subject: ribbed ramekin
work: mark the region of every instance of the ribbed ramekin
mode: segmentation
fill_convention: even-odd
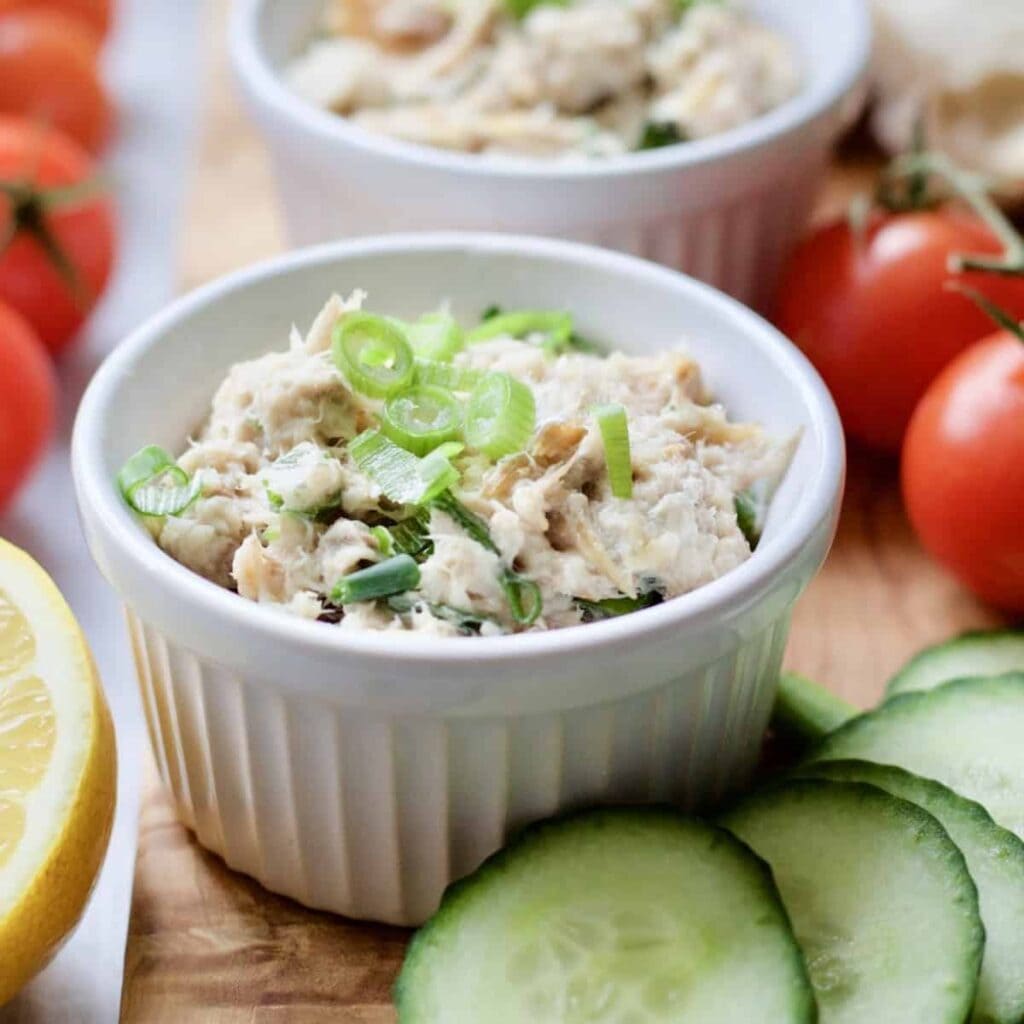
[[[126,605],[146,715],[160,769],[184,822],[231,866],[308,905],[363,918],[411,925],[433,911],[447,882],[475,868],[517,825],[590,802],[672,801],[687,807],[707,806],[743,783],[753,767],[769,712],[792,605],[822,562],[834,530],[845,465],[840,425],[825,387],[800,352],[757,316],[704,285],[634,258],[571,244],[509,236],[417,235],[355,241],[299,252],[228,277],[177,302],[122,344],[97,373],[82,403],[74,432],[73,463],[80,511],[89,547]],[[624,618],[573,629],[508,637],[445,640],[390,633],[349,634],[251,603],[195,575],[162,553],[121,502],[113,480],[122,461],[144,442],[179,449],[202,418],[217,383],[232,363],[282,345],[292,322],[308,323],[332,289],[367,288],[372,308],[409,316],[445,298],[467,320],[493,301],[508,307],[561,305],[574,311],[583,332],[629,352],[650,351],[685,342],[702,364],[711,388],[734,414],[801,437],[792,467],[773,502],[763,541],[749,562],[699,591]]]
[[[659,150],[573,164],[493,158],[440,151],[371,134],[293,94],[282,79],[281,69],[311,37],[324,0],[236,0],[230,29],[231,55],[242,95],[269,148],[291,243],[301,245],[388,231],[465,229],[530,233],[597,244],[648,258],[685,271],[759,308],[770,300],[782,262],[804,225],[834,141],[859,108],[870,45],[870,21],[865,0],[752,0],[747,6],[794,41],[806,80],[800,95],[762,118],[716,137]]]

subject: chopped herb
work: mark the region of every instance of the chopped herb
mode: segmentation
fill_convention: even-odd
[[[420,583],[420,571],[418,565],[410,556],[401,554],[345,576],[335,585],[330,594],[331,602],[339,605],[374,600],[415,589]]]
[[[699,6],[712,4],[721,5],[724,0],[675,0],[675,4],[676,12],[680,17],[688,13],[695,8]]]
[[[407,593],[388,597],[385,602],[388,607],[397,614],[408,614],[421,607],[427,608],[434,617],[453,624],[460,634],[468,636],[479,635],[484,624],[499,625],[493,619],[444,604],[412,599]]]
[[[457,499],[450,491],[446,491],[434,499],[433,505],[447,514],[475,541],[492,553],[500,556],[500,552],[490,534],[486,523]]]
[[[429,535],[430,513],[426,510],[420,510],[413,516],[394,524],[387,529],[394,548],[397,553],[406,554],[420,562],[425,561],[433,552],[433,544]]]
[[[514,620],[521,625],[533,625],[544,607],[539,586],[532,580],[503,565],[499,575],[499,581],[507,599]],[[471,538],[487,550],[500,557],[500,551],[494,542],[486,523],[457,499],[450,491],[446,491],[434,499],[433,505],[449,515]]]
[[[157,517],[181,515],[202,493],[201,473],[190,477],[174,460],[167,451],[158,446],[149,445],[137,452],[124,465],[118,474],[117,483],[123,498],[133,510],[143,515]]]
[[[386,438],[379,430],[368,429],[349,442],[348,450],[358,467],[375,481],[388,499],[398,504],[424,505],[459,479],[459,474],[449,459],[462,450],[462,445],[454,442],[442,444],[427,456],[420,458]]]
[[[540,615],[543,609],[543,598],[538,584],[524,575],[518,573],[504,566],[498,578],[515,622],[526,625],[532,625]]]
[[[505,0],[506,9],[517,19],[524,19],[534,8],[545,5],[552,6],[567,6],[569,0]]]
[[[752,551],[756,548],[761,536],[760,509],[760,503],[752,491],[748,489],[737,494],[734,499],[734,504],[738,526],[748,542]]]
[[[567,343],[567,347],[580,353],[601,356],[607,355],[606,350],[599,344],[574,332],[570,337]]]
[[[591,601],[581,598],[574,598],[575,603],[582,613],[582,620],[585,624],[625,615],[660,604],[665,599],[660,591],[652,591],[634,598],[623,595],[598,601]]]
[[[656,122],[652,121],[645,124],[644,130],[637,148],[640,151],[656,149],[688,141],[686,134],[680,130],[674,122]]]
[[[370,528],[370,532],[380,553],[387,558],[393,557],[396,553],[396,551],[393,539],[387,528],[378,525]]]
[[[485,322],[502,314],[502,307],[496,304],[492,304],[483,311],[480,317],[481,322]]]

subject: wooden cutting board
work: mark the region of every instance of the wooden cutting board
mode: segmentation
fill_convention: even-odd
[[[195,1021],[211,1024],[315,1024],[326,1021],[377,1024],[395,1021],[388,996],[408,935],[399,929],[361,925],[309,911],[266,892],[199,848],[176,820],[150,764],[143,805],[132,917],[126,959],[122,1020],[134,1024],[178,1024]],[[829,684],[846,698],[863,707],[877,699],[885,678],[914,650],[966,628],[988,626],[998,621],[928,560],[913,538],[901,508],[893,463],[854,452],[839,535],[826,567],[797,607],[786,663]],[[280,250],[282,243],[266,158],[231,97],[223,48],[225,0],[218,0],[209,7],[211,45],[205,139],[199,156],[184,254],[183,285],[189,287]],[[837,210],[869,177],[871,166],[847,162],[836,166],[819,207],[819,216]]]

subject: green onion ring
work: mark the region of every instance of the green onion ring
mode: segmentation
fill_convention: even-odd
[[[533,393],[526,385],[504,373],[493,372],[487,374],[471,392],[467,409],[464,433],[467,444],[494,460],[525,449],[531,438],[536,424],[536,409]]]
[[[633,486],[631,452],[628,429],[628,421],[625,408],[618,404],[608,404],[596,407],[593,411],[598,423],[603,442],[605,458],[611,490],[614,497],[627,499],[632,497]]]
[[[418,456],[424,456],[443,443],[452,441],[459,436],[462,423],[462,410],[458,401],[449,391],[436,386],[422,385],[407,389],[388,398],[381,417],[381,431],[395,443]]]
[[[413,351],[402,329],[392,321],[366,313],[352,313],[341,318],[335,326],[332,335],[332,359],[355,391],[373,398],[385,398],[409,386],[414,376]]]
[[[427,313],[416,321],[404,325],[406,335],[416,356],[440,362],[448,362],[464,347],[465,341],[462,328],[449,314],[442,312]]]
[[[191,478],[174,460],[166,450],[156,445],[150,445],[141,449],[126,461],[117,476],[118,487],[125,501],[134,511],[147,516],[177,515],[186,510],[202,493],[202,483],[199,474]]]
[[[485,375],[483,371],[467,367],[455,366],[450,363],[417,357],[415,361],[415,384],[435,386],[458,392],[470,392]]]

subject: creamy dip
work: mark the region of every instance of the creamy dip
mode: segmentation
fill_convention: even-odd
[[[445,365],[476,380],[517,381],[529,391],[536,411],[520,449],[495,459],[469,445],[469,412],[462,443],[449,445],[453,504],[476,521],[469,527],[441,501],[405,505],[388,497],[389,482],[357,455],[363,439],[377,435],[385,402],[357,391],[332,354],[332,334],[359,314],[363,294],[331,298],[305,337],[293,330],[290,347],[233,366],[215,393],[209,417],[189,446],[153,486],[177,485],[186,475],[195,483],[191,503],[172,514],[145,518],[160,546],[178,562],[243,597],[344,630],[412,630],[441,635],[495,634],[572,626],[685,594],[744,563],[756,542],[755,507],[766,502],[788,466],[794,439],[774,440],[759,425],[733,422],[706,394],[698,365],[683,350],[640,356],[591,354],[577,338],[553,347],[540,330],[475,341],[472,331]],[[418,530],[421,547],[414,551],[413,586],[384,598],[348,601],[337,598],[339,582],[394,560],[408,533]],[[623,412],[629,429],[625,479],[632,496],[616,497],[610,478],[612,464],[595,408]],[[516,615],[505,584],[510,576],[526,582],[542,607],[532,622]]]
[[[709,136],[737,127],[777,107],[798,92],[800,77],[794,52],[785,39],[744,12],[718,0],[581,0],[534,4],[529,0],[330,0],[325,9],[322,34],[287,69],[290,87],[313,103],[347,117],[364,128],[410,141],[452,150],[538,157],[570,157],[612,155]]]

